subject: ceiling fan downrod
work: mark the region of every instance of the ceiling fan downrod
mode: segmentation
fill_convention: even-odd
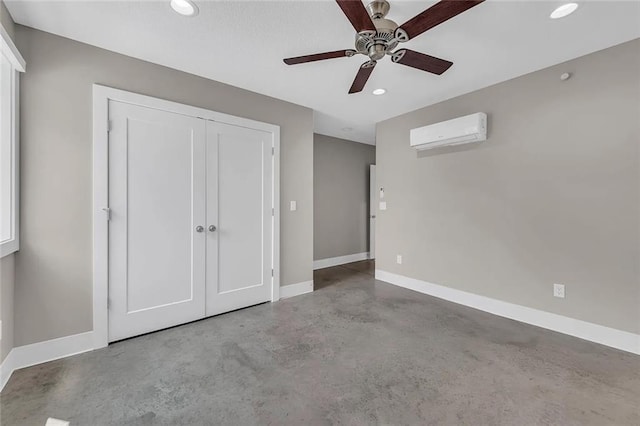
[[[398,45],[398,41],[394,37],[394,31],[398,28],[398,24],[391,20],[385,18],[390,9],[390,4],[385,0],[374,0],[365,7],[376,29],[376,32],[368,31],[363,31],[356,34],[355,47],[357,53],[369,56],[372,62],[382,59],[386,54],[390,54],[393,49]]]

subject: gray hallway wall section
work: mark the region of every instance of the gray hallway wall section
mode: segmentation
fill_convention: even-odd
[[[360,143],[314,133],[314,260],[323,259],[368,252],[369,206],[369,165],[375,164],[375,146]]]

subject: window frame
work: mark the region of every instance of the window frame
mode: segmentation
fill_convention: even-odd
[[[10,116],[9,123],[9,132],[10,136],[8,142],[6,142],[0,134],[0,143],[5,143],[9,143],[10,161],[10,174],[11,184],[10,199],[9,203],[10,207],[11,223],[10,238],[0,242],[0,259],[19,250],[19,208],[20,190],[19,179],[20,175],[19,170],[19,154],[20,150],[19,139],[19,93],[20,73],[25,72],[26,66],[24,60],[4,27],[0,24],[0,54],[8,59],[10,67],[10,103],[9,112]],[[0,78],[4,78],[3,74]]]

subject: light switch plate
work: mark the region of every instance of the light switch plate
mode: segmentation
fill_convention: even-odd
[[[297,202],[295,201],[290,201],[290,211],[296,211],[297,209]]]
[[[380,202],[379,205],[379,209],[381,210],[385,210],[387,209],[387,205],[386,202]]]

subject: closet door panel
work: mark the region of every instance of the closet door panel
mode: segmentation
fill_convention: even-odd
[[[110,106],[110,118],[113,124],[109,142],[110,168],[110,197],[111,219],[109,226],[109,292],[110,296],[109,335],[111,341],[133,336],[201,318],[205,316],[205,233],[195,229],[205,224],[205,121],[199,119],[139,106],[111,101]]]
[[[207,316],[271,300],[272,237],[272,149],[273,137],[271,133],[219,123],[207,122],[207,224],[216,226],[216,231],[209,232],[207,246]]]

